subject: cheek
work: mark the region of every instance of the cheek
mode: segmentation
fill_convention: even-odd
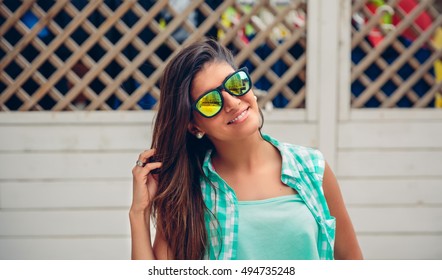
[[[193,121],[197,128],[203,131],[207,132],[212,126],[213,122],[216,118],[218,116],[216,116],[213,118],[206,118],[200,115],[199,113],[195,112]]]
[[[193,120],[192,120],[195,125],[200,128],[203,126],[204,126],[203,117],[201,115],[196,112],[194,112],[193,115]]]

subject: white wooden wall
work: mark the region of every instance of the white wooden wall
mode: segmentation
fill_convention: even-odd
[[[365,257],[369,259],[442,259],[442,162],[442,111],[433,109],[404,110],[389,109],[355,110],[349,109],[349,49],[348,26],[350,10],[348,0],[309,1],[307,108],[302,110],[272,111],[265,113],[264,131],[281,140],[318,148],[323,152],[337,175]],[[139,152],[150,146],[152,111],[140,112],[98,112],[58,113],[52,112],[0,113],[0,259],[130,259],[130,243],[128,214],[131,198],[131,170]]]
[[[0,259],[130,259],[128,211],[131,200],[131,169],[140,152],[150,147],[151,123],[154,113],[147,112],[136,112],[52,113],[48,112],[10,113],[0,114]],[[286,141],[297,142],[306,145],[315,145],[315,126],[295,119],[302,119],[303,112],[292,111],[288,112],[274,112],[267,115],[266,132]],[[287,128],[293,129],[292,133],[286,133]]]
[[[34,113],[0,113],[0,259],[128,259],[130,255],[128,212],[131,198],[131,169],[139,152],[149,147],[152,112]],[[335,172],[340,182],[345,200],[357,232],[365,257],[371,259],[442,259],[442,215],[442,111],[407,111],[375,110],[371,112],[359,111],[349,113],[351,120],[339,121],[334,135],[329,135],[337,139]],[[284,141],[314,147],[318,147],[318,122],[307,122],[305,111],[267,111],[264,131]]]
[[[338,156],[336,171],[342,187],[347,204],[365,254],[368,258],[385,259],[442,259],[442,253],[442,211],[442,125],[441,112],[411,111],[390,111],[354,112],[348,121],[341,121],[339,125],[337,150]]]

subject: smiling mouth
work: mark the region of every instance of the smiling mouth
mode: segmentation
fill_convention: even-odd
[[[229,125],[234,123],[242,119],[247,113],[249,109],[249,106],[247,109],[242,112],[242,113],[232,120],[227,123]]]

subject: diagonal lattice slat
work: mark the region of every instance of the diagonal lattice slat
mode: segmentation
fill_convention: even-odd
[[[261,36],[255,37],[251,43],[245,46],[239,39],[233,37],[235,46],[239,49],[245,50],[255,49],[260,45],[265,43],[275,48],[272,54],[263,61],[255,54],[252,54],[249,58],[256,68],[252,74],[252,79],[257,80],[264,74],[267,79],[272,83],[272,87],[268,91],[267,95],[262,98],[259,102],[261,106],[266,103],[277,95],[280,89],[285,97],[292,101],[285,108],[296,107],[302,107],[304,98],[294,98],[296,97],[303,96],[303,87],[299,90],[298,94],[294,93],[287,85],[288,81],[287,77],[293,78],[293,74],[287,76],[283,79],[268,67],[263,72],[263,66],[270,66],[270,64],[274,63],[275,58],[280,58],[288,65],[301,69],[294,74],[300,74],[301,78],[303,76],[300,72],[301,70],[305,71],[304,65],[306,61],[301,58],[297,62],[291,55],[284,51],[286,48],[291,47],[296,43],[300,43],[300,33],[294,33],[282,44],[278,44],[271,40],[269,34],[275,26],[285,20],[288,12],[298,7],[301,1],[295,1],[289,9],[284,9],[276,16],[274,21],[269,25],[262,28],[252,20],[251,22],[255,29],[262,31]],[[238,63],[245,59],[240,54],[236,58]],[[300,28],[299,30],[303,35],[304,28]],[[298,102],[292,102],[297,100],[301,100]]]
[[[433,39],[437,31],[442,28],[442,19],[441,12],[436,9],[436,2],[431,0],[414,1],[398,0],[385,1],[385,6],[376,7],[374,1],[362,0],[354,3],[352,11],[352,58],[353,62],[351,75],[352,87],[351,106],[355,108],[368,107],[383,107],[387,108],[400,107],[434,107],[435,96],[440,90],[440,83],[436,82],[434,67],[436,61],[442,59],[441,50],[434,46]],[[394,28],[384,29],[386,15],[390,15],[393,21]],[[393,14],[388,13],[391,8]],[[376,43],[376,38],[380,40]]]
[[[273,104],[278,107],[294,108],[305,107],[306,25],[296,26],[293,20],[294,12],[300,12],[306,16],[306,1],[258,1],[250,6],[237,0],[220,1],[210,4],[203,0],[192,1],[185,7],[180,8],[168,1],[143,1],[131,0],[118,2],[106,0],[90,1],[18,1],[0,1],[0,111],[18,110],[23,111],[38,110],[68,111],[85,110],[141,110],[155,107],[160,94],[159,81],[162,71],[169,59],[186,45],[204,36],[217,37],[216,32],[224,32],[218,40],[233,50],[238,66],[248,65],[257,90],[261,93],[260,106]],[[239,19],[231,19],[231,26],[225,26],[225,17],[234,10]],[[250,26],[253,31],[246,40],[241,36]],[[275,30],[284,30],[284,37],[275,38]],[[188,33],[186,38],[174,37],[178,31]],[[294,47],[300,48],[301,54],[294,55]],[[266,53],[262,53],[263,47],[267,48]],[[278,98],[286,101],[274,102]]]
[[[101,110],[145,110],[144,98],[151,98],[150,108],[154,107],[160,93],[158,82],[165,63],[186,44],[204,36],[214,36],[213,29],[223,31],[224,35],[219,41],[235,50],[237,64],[246,64],[251,67],[251,75],[257,86],[257,92],[264,92],[259,101],[262,107],[282,97],[286,100],[280,107],[293,108],[303,107],[305,103],[306,25],[295,26],[292,21],[294,11],[306,13],[305,1],[287,1],[282,9],[272,5],[272,1],[259,1],[248,9],[236,1],[222,1],[218,4],[210,6],[204,1],[193,1],[184,12],[167,1],[156,1],[150,6],[135,0],[123,1],[115,7],[113,0],[90,1],[82,6],[77,6],[74,1],[38,1],[25,1],[11,5],[12,1],[1,1],[0,6],[0,92],[0,110]],[[368,7],[373,0],[354,1],[352,12],[365,18],[365,23],[352,29],[352,49],[361,51],[364,55],[353,63],[351,78],[353,85],[362,88],[352,92],[352,106],[357,108],[371,106],[392,107],[401,106],[405,99],[407,106],[422,107],[433,107],[435,93],[440,92],[440,83],[434,78],[433,63],[441,59],[440,50],[431,41],[436,30],[441,27],[440,12],[435,7],[437,1],[419,0],[411,11],[404,11],[400,5],[404,0],[384,1],[394,9],[394,14],[399,20],[392,31],[383,31],[381,23],[385,13],[373,13]],[[227,9],[233,7],[240,16],[229,28],[221,24],[221,17]],[[375,28],[380,30],[385,38],[375,47],[367,39]],[[282,26],[289,33],[282,41],[274,38],[273,29]],[[255,32],[247,43],[239,35],[248,24]],[[417,22],[424,12],[433,20],[424,30]],[[405,45],[402,38],[408,29],[417,35],[410,44]],[[180,29],[184,30],[190,35],[182,41],[175,40],[174,33]],[[164,27],[159,20],[166,11],[172,17]],[[30,14],[38,18],[32,26],[26,25],[25,18]],[[203,20],[197,23],[189,19],[190,13],[198,13]],[[263,12],[272,15],[272,21],[264,24],[261,19]],[[384,54],[391,50],[398,55],[393,61]],[[305,52],[295,56],[292,49],[299,46]],[[423,59],[415,53],[425,49],[429,54]],[[40,37],[44,30],[52,35],[50,39]],[[92,17],[99,14],[103,20],[97,24]],[[260,52],[263,45],[269,49],[269,53],[264,55]],[[406,67],[412,69],[412,73],[404,76],[403,71]],[[45,67],[54,68],[50,74],[40,70]],[[269,83],[267,87],[259,88],[260,80]],[[116,40],[109,37],[112,32],[122,37]],[[59,17],[67,17],[67,24],[61,24]],[[77,34],[81,30],[85,38],[79,40]],[[276,70],[275,65],[282,65],[284,71]],[[116,67],[113,74],[107,73],[110,67]],[[102,55],[92,55],[97,47]],[[68,53],[63,56],[59,51],[62,47]],[[133,22],[128,22],[129,15],[137,19]],[[79,106],[78,99],[84,100],[85,105]],[[140,33],[148,31],[150,39]],[[128,47],[136,54],[127,52]],[[133,85],[127,89],[126,83]]]
[[[203,1],[200,0],[199,1],[195,1],[189,6],[186,9],[179,17],[173,19],[162,32],[151,41],[148,47],[140,52],[135,59],[132,64],[133,68],[128,68],[124,70],[123,75],[129,75],[134,67],[139,67],[158,47],[171,35],[173,31],[177,29],[180,25],[190,13],[195,8]],[[109,96],[112,92],[112,87],[118,87],[118,77],[114,83],[105,94]],[[122,109],[127,109],[128,104],[131,105],[131,99],[126,99],[122,105]],[[139,97],[141,90],[131,96]],[[158,82],[159,77],[154,80]],[[146,89],[149,90],[149,87]]]

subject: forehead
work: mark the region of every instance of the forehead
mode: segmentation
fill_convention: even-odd
[[[192,86],[191,91],[192,99],[196,99],[205,92],[215,88],[221,85],[221,84],[227,76],[235,71],[229,64],[223,62],[221,63],[215,62],[204,65],[201,71],[196,74],[192,82]]]

